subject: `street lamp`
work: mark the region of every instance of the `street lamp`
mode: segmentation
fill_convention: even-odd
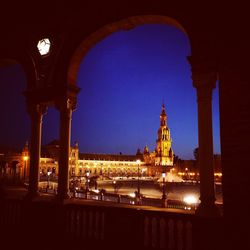
[[[86,188],[85,197],[87,200],[87,196],[89,185],[89,181],[88,176],[89,178],[89,172],[86,172]]]
[[[137,204],[140,204],[140,182],[139,175],[140,167],[139,169],[140,165],[140,162],[142,162],[138,159],[137,161],[136,159],[137,166],[138,164],[138,168],[137,171],[138,169],[137,174],[138,175],[137,182],[137,198],[136,196],[137,200]]]
[[[163,183],[162,190],[162,206],[163,208],[167,207],[167,203],[166,188],[166,184],[165,180],[166,174],[164,171],[162,174]]]
[[[73,176],[73,181],[72,179],[73,183],[72,182],[73,185],[73,198],[77,197],[76,196],[76,184],[75,173]]]
[[[185,168],[185,175],[187,181],[188,179],[188,168]]]
[[[50,175],[52,172],[48,171],[47,174],[47,191],[48,193],[48,189],[50,185],[49,181]]]
[[[26,179],[26,171],[27,165],[27,161],[29,157],[27,156],[23,156],[24,164],[24,175],[23,173],[24,183]]]
[[[113,181],[114,193],[116,193],[116,181],[115,180]]]

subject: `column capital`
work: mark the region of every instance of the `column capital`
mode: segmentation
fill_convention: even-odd
[[[77,100],[76,98],[72,99],[74,98],[60,98],[62,99],[57,99],[55,103],[56,108],[60,111],[64,111],[69,110],[74,111],[76,108]]]
[[[35,103],[35,104],[28,103],[27,106],[27,110],[30,115],[30,116],[34,117],[32,116],[37,115],[41,116],[47,113],[47,111],[48,107],[44,104]]]
[[[188,56],[187,58],[191,66],[193,85],[194,87],[198,89],[202,88],[211,89],[211,90],[216,87],[217,74],[214,60],[202,58],[192,56]]]

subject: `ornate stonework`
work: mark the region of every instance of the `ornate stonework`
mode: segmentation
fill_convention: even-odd
[[[167,126],[167,117],[164,104],[162,106],[162,111],[160,115],[160,127],[158,130],[158,137],[156,141],[157,145],[155,155],[155,165],[168,166],[172,166],[173,164],[173,151],[171,147],[172,141],[170,134],[170,130]]]

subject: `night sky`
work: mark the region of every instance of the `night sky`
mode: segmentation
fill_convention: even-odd
[[[179,30],[173,27],[164,25],[143,25],[129,31],[116,32],[100,42],[91,49],[82,62],[78,77],[78,85],[81,89],[78,99],[77,110],[73,113],[72,132],[72,142],[78,141],[82,152],[135,154],[137,149],[148,145],[151,152],[155,148],[162,102],[165,104],[167,115],[167,122],[170,129],[173,142],[172,146],[175,154],[184,159],[193,158],[193,149],[198,145],[197,130],[197,110],[195,90],[192,86],[190,67],[186,57],[191,54],[189,42],[187,36]],[[0,69],[0,81],[2,89],[0,93],[1,115],[0,145],[6,145],[22,147],[29,138],[30,130],[30,123],[25,106],[25,100],[21,93],[25,90],[25,77],[20,64]],[[54,108],[50,108],[44,119],[42,141],[43,145],[58,137],[59,131],[59,114]],[[220,153],[219,129],[218,88],[213,93],[213,118],[214,140],[214,153]]]

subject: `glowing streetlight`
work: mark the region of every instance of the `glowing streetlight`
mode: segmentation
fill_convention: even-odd
[[[51,44],[50,40],[48,38],[44,38],[44,39],[39,40],[37,46],[39,52],[41,56],[45,56],[45,55],[49,54],[50,50]]]
[[[114,193],[116,193],[116,181],[114,179],[113,183],[114,189]]]
[[[164,171],[162,174],[163,183],[162,190],[162,207],[165,207],[163,208],[167,207],[167,203],[166,188],[166,181],[165,183],[166,174]]]
[[[190,205],[190,204],[194,204],[198,203],[198,200],[196,196],[192,195],[186,195],[183,199],[184,202]]]
[[[23,177],[25,182],[26,178],[26,172],[27,166],[27,162],[29,158],[26,154],[24,157],[23,155],[24,165],[24,176]]]
[[[50,184],[49,180],[51,179],[49,179],[52,172],[51,171],[47,171],[47,192],[50,185]]]
[[[190,169],[186,168],[185,169],[185,175],[187,180],[189,176],[188,175],[188,170]]]
[[[140,204],[140,197],[141,199],[140,195],[141,197],[140,192],[140,181],[139,177],[140,165],[141,161],[139,159],[137,160],[136,161],[138,167],[137,171],[138,169],[137,174],[138,174],[137,183],[137,204]]]
[[[86,172],[86,187],[85,198],[87,199],[88,190],[89,186],[89,181],[88,176],[89,178],[89,172]]]
[[[192,194],[190,194],[186,195],[183,199],[183,201],[188,205],[190,206],[184,208],[190,210],[192,205],[193,207],[194,205],[194,209],[195,208],[198,202],[198,198],[194,195]]]

